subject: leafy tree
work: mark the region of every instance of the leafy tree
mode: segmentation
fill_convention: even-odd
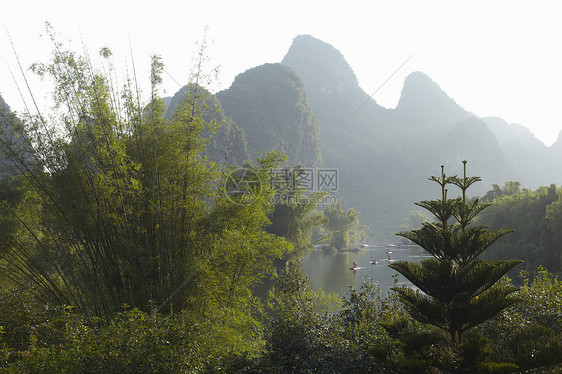
[[[352,293],[350,300],[341,305],[334,296],[310,290],[308,280],[294,267],[290,267],[281,273],[275,287],[270,294],[269,300],[273,314],[267,324],[266,333],[266,351],[262,367],[269,368],[264,372],[281,373],[373,373],[380,372],[379,360],[371,354],[372,349],[367,338],[385,331],[370,319],[381,312],[382,304],[371,292]],[[339,306],[343,307],[340,312],[333,311]],[[354,312],[361,308],[360,315],[356,316]],[[356,321],[356,317],[361,318],[361,322]]]
[[[285,238],[292,243],[296,251],[301,250],[300,253],[293,253],[296,255],[302,254],[302,250],[310,245],[313,232],[314,229],[325,223],[326,219],[322,213],[316,211],[320,199],[328,195],[326,192],[307,193],[306,189],[299,184],[303,169],[302,167],[277,169],[270,179],[270,181],[275,189],[275,194],[273,197],[275,204],[274,208],[269,217],[271,223],[267,228],[268,232]],[[282,177],[276,179],[278,171]]]
[[[198,87],[204,92],[206,97],[205,110],[202,114],[204,119],[208,122],[215,121],[221,125],[211,137],[207,132],[203,134],[209,141],[204,153],[214,161],[220,164],[241,164],[250,158],[247,148],[246,134],[239,125],[232,120],[232,118],[226,115],[219,101],[216,96],[212,95],[203,87]],[[188,97],[193,88],[193,84],[189,84],[181,88],[170,100],[165,113],[165,118],[170,119],[187,95]]]
[[[546,214],[545,217],[548,223],[548,231],[551,235],[550,236],[548,251],[547,256],[549,257],[543,259],[544,266],[550,268],[552,272],[562,273],[562,194],[559,190],[559,197],[557,201],[547,206]]]
[[[517,299],[508,296],[518,288],[494,286],[498,280],[522,261],[485,261],[477,257],[491,244],[511,230],[501,229],[488,231],[485,226],[472,224],[474,219],[478,213],[487,208],[489,204],[479,204],[478,200],[467,201],[466,190],[481,178],[466,176],[466,161],[463,161],[465,174],[462,178],[445,176],[443,165],[441,177],[431,177],[430,180],[439,184],[441,188],[441,199],[421,202],[416,204],[435,216],[436,222],[424,222],[422,228],[397,234],[416,243],[433,255],[434,259],[425,260],[418,264],[402,261],[390,265],[414,284],[419,290],[407,288],[393,288],[398,294],[411,316],[418,321],[431,324],[448,332],[454,345],[462,344],[463,332],[491,318],[504,309],[514,303]],[[459,187],[462,193],[461,197],[452,199],[447,196],[449,184]]]
[[[509,196],[517,194],[521,192],[521,182],[509,181],[504,184],[503,188],[501,188],[496,184],[492,184],[492,190],[489,191],[480,199],[484,202],[492,203],[496,199],[502,196]]]
[[[326,218],[326,222],[325,226],[331,235],[330,243],[336,250],[346,250],[350,240],[361,238],[363,227],[359,226],[359,222],[358,217],[360,213],[351,208],[346,211],[342,208],[341,200],[338,200],[337,204],[331,204],[326,206],[323,212]]]
[[[497,361],[509,361],[515,363],[522,369],[529,369],[551,365],[558,365],[548,372],[560,372],[562,361],[562,285],[557,276],[554,276],[540,266],[535,272],[535,277],[531,280],[528,272],[523,271],[519,274],[523,284],[516,295],[522,301],[506,309],[497,316],[478,327],[478,331],[493,341],[492,352],[492,358]],[[504,279],[505,284],[510,284],[510,279]]]

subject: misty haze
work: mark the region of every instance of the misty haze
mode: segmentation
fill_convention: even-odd
[[[377,91],[365,92],[346,56],[329,41],[307,34],[295,34],[288,49],[279,46],[280,61],[262,61],[237,73],[229,86],[216,89],[214,70],[208,59],[209,39],[198,40],[188,77],[172,77],[164,57],[154,52],[147,63],[134,60],[132,42],[123,73],[111,46],[89,46],[74,51],[48,22],[43,37],[52,54],[47,59],[21,64],[19,51],[28,47],[11,41],[13,83],[2,81],[0,101],[0,370],[7,373],[557,373],[562,369],[562,198],[562,134],[548,147],[525,124],[511,123],[489,113],[474,113],[450,96],[430,74],[408,66],[415,53],[394,65]],[[402,85],[395,107],[379,104],[377,94],[388,83]],[[177,84],[173,91],[165,88],[170,78]],[[22,92],[18,102],[13,86]],[[35,92],[29,81],[42,86]]]

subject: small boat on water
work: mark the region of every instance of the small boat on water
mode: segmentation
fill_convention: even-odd
[[[375,265],[379,262],[378,261],[377,259],[373,257],[371,261],[371,264]]]
[[[387,251],[387,260],[386,260],[388,264],[395,262],[393,261],[395,260],[391,259],[390,253],[393,253],[389,251]]]

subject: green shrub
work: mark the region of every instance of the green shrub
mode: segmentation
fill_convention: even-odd
[[[562,334],[557,334],[549,328],[539,325],[529,325],[519,329],[513,334],[507,338],[506,344],[512,353],[514,362],[522,368],[527,369],[535,368],[560,363],[562,360]]]
[[[505,363],[485,362],[481,362],[476,366],[478,373],[489,374],[503,374],[510,373],[518,369],[517,365],[510,363]]]
[[[201,371],[204,365],[204,353],[200,352],[195,329],[185,314],[179,314],[166,316],[157,314],[153,315],[135,309],[116,314],[109,323],[70,312],[46,314],[46,319],[40,322],[31,320],[23,321],[22,326],[15,326],[14,332],[29,327],[31,331],[27,339],[28,345],[23,349],[11,347],[6,351],[11,359],[3,361],[4,371],[10,373],[122,373],[176,373]]]
[[[521,302],[509,308],[492,320],[485,323],[478,331],[493,341],[491,359],[500,362],[511,362],[525,369],[539,368],[548,365],[562,363],[562,285],[557,278],[542,268],[539,268],[532,282],[528,282],[528,274],[522,272],[523,286],[516,294],[521,300]],[[504,279],[503,283],[509,283],[510,279]]]

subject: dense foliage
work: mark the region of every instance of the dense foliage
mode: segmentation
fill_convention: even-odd
[[[341,199],[335,204],[327,205],[323,211],[326,221],[325,226],[330,236],[329,245],[336,250],[347,250],[350,241],[359,241],[364,238],[366,227],[360,225],[358,217],[360,213],[352,208],[345,210],[342,207]]]
[[[293,168],[288,167],[276,170],[281,176],[272,176],[270,181],[275,187],[275,194],[272,199],[275,205],[269,216],[270,223],[266,229],[271,233],[285,238],[292,243],[297,251],[296,255],[302,255],[306,249],[310,247],[313,231],[321,225],[325,225],[327,220],[325,214],[317,211],[318,204],[329,194],[325,191],[311,192],[303,187],[299,186],[299,181],[302,177],[304,169],[300,166]]]
[[[217,164],[205,150],[220,124],[211,114],[215,109],[208,92],[201,87],[202,71],[197,69],[188,90],[170,117],[164,116],[164,106],[158,95],[163,65],[158,56],[152,57],[150,97],[145,103],[136,88],[134,76],[118,89],[111,78],[111,52],[106,48],[101,50],[103,69],[95,69],[88,57],[66,50],[57,42],[51,28],[46,29],[53,43],[53,60],[45,64],[35,64],[31,70],[54,83],[54,109],[50,116],[21,114],[21,120],[13,116],[3,116],[2,128],[14,132],[16,141],[3,141],[2,151],[13,161],[12,173],[3,179],[0,206],[0,286],[6,288],[33,289],[36,300],[51,306],[71,305],[73,312],[85,318],[101,318],[106,327],[115,323],[115,315],[125,305],[151,315],[186,312],[190,322],[219,332],[222,350],[237,347],[243,351],[253,352],[258,348],[262,303],[255,293],[256,287],[275,273],[274,261],[287,255],[293,246],[282,238],[265,231],[272,205],[268,200],[274,192],[266,183],[250,204],[236,204],[221,187],[231,170]],[[282,154],[270,153],[247,165],[259,178],[265,180],[269,169],[278,166],[283,159]]]
[[[205,92],[206,100],[205,106],[207,110],[202,115],[203,119],[209,122],[213,120],[220,124],[213,136],[209,137],[209,134],[205,134],[208,138],[208,144],[206,145],[205,154],[218,163],[239,165],[250,158],[248,153],[246,137],[245,133],[239,125],[233,121],[231,117],[227,116],[215,95]],[[191,85],[186,85],[176,92],[166,105],[165,118],[170,119],[176,111],[182,104],[186,97],[189,97],[190,93],[193,88]],[[204,87],[200,87],[201,90],[205,91]]]
[[[520,184],[516,182],[508,182],[501,188],[496,185],[482,198],[494,204],[480,215],[479,222],[492,228],[509,227],[514,229],[514,233],[499,240],[484,254],[487,259],[521,259],[525,261],[523,269],[533,274],[540,264],[552,273],[562,274],[562,190],[554,185],[540,187],[534,191],[520,188]],[[516,274],[510,274],[513,278]]]
[[[448,335],[433,327],[410,319],[398,299],[392,295],[385,297],[373,283],[367,281],[359,291],[351,289],[343,300],[311,290],[307,280],[293,267],[281,273],[269,297],[264,333],[245,342],[233,342],[233,332],[209,320],[195,320],[188,311],[166,315],[126,307],[114,316],[109,325],[95,318],[88,318],[63,307],[47,307],[36,299],[34,291],[9,290],[0,292],[0,367],[4,372],[55,373],[157,372],[162,373],[379,373],[426,373],[437,372],[507,373],[517,369],[543,368],[540,373],[557,373],[562,367],[562,289],[560,281],[544,270],[531,282],[526,282],[516,294],[520,301],[468,334],[457,351],[450,348]],[[260,348],[252,352],[246,348],[252,339]]]

